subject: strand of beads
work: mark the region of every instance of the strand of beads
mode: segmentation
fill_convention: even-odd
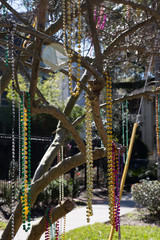
[[[128,102],[126,99],[126,156],[128,156]],[[128,163],[128,159],[126,159],[126,163]]]
[[[60,185],[62,186],[60,186],[61,190],[60,203],[60,205],[63,201],[64,203],[64,173],[61,177],[61,181]],[[66,239],[65,238],[65,234],[66,222],[66,214],[63,218],[63,227],[62,240]],[[61,152],[60,161],[63,162],[64,158],[64,153],[63,155],[64,150],[62,145],[61,148]],[[61,228],[62,226],[62,221],[61,223]]]
[[[49,240],[50,238],[49,225],[49,218],[48,214],[49,210],[48,208],[46,212],[45,225],[45,240]]]
[[[159,111],[160,113],[159,107],[160,109],[159,100],[159,93],[156,93],[156,135],[157,149],[157,153],[160,157],[160,144],[159,139],[160,133],[159,135],[160,131],[160,128],[159,123],[160,125],[159,118]],[[156,90],[157,90],[160,88],[158,87]]]
[[[118,150],[115,145],[115,180],[116,178],[115,185],[115,227],[116,231],[119,231],[119,224],[120,220],[119,222],[120,216],[120,207],[119,202],[120,204],[119,185],[119,167],[120,155],[120,151],[118,151]]]
[[[21,184],[21,112],[20,103],[19,101],[18,112],[18,122],[19,120],[18,129],[18,135],[19,143],[18,144],[19,148],[18,153],[18,170],[19,180],[19,184]]]
[[[12,216],[11,225],[11,240],[14,239],[14,210],[15,186],[15,86],[15,68],[14,51],[14,47],[13,49],[14,41],[14,28],[13,31],[11,33],[11,43],[12,47],[11,49],[12,73],[12,191],[11,202],[12,200],[11,207]]]
[[[93,190],[93,160],[92,143],[92,118],[91,105],[91,101],[87,93],[86,95],[86,132],[86,158],[87,176],[87,203],[86,212],[87,222],[90,222],[90,216],[94,215],[93,214],[92,204]]]
[[[122,140],[123,148],[125,145],[125,124],[124,111],[124,102],[122,102]],[[123,159],[125,163],[125,151],[123,154]]]
[[[9,46],[8,41],[9,37],[8,36],[8,32],[5,36],[5,40],[7,43],[5,50],[5,65],[8,66],[8,61],[9,55],[8,57],[9,53]],[[2,9],[3,7],[3,19],[6,20],[6,9],[4,5],[3,5]],[[6,31],[6,28],[4,28],[4,31]]]
[[[111,224],[114,226],[114,186],[114,180],[113,173],[114,175],[113,168],[112,147],[112,142],[113,138],[112,133],[112,84],[111,77],[106,73],[105,72],[106,84],[106,105],[107,117],[106,115],[107,121],[107,159],[108,177],[108,191],[109,209],[109,216]]]
[[[69,84],[70,94],[76,97],[77,96],[79,95],[80,87],[80,78],[81,58],[81,11],[80,0],[78,0],[77,5],[77,19],[78,17],[77,26],[77,39],[78,37],[77,44],[78,51],[77,62],[77,83],[76,90],[74,93],[72,86],[72,58],[74,53],[75,47],[75,37],[76,33],[75,28],[76,30],[75,24],[76,20],[76,14],[75,16],[76,9],[75,4],[75,0],[74,0],[72,4],[71,3],[69,0],[67,4],[67,9],[66,7],[65,0],[63,0],[62,4],[63,12],[63,35],[64,47],[67,57],[68,55],[69,61],[68,65],[69,69],[69,74],[68,72],[69,80]],[[66,31],[67,33],[68,31],[68,43],[67,40]],[[66,22],[66,14],[67,16],[67,25]]]
[[[56,225],[55,238],[55,240],[58,240],[59,238],[59,220],[57,220]]]
[[[26,232],[30,229],[31,223],[30,225],[31,217],[31,125],[30,106],[30,97],[29,93],[25,94],[27,95],[28,112],[24,105],[24,92],[22,97],[21,95],[21,124],[22,144],[21,142],[22,150],[22,175],[21,173],[22,179],[22,195],[21,199],[22,205],[22,212],[23,228]]]

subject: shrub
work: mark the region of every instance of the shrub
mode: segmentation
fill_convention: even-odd
[[[59,199],[59,179],[52,181],[38,196],[36,201],[35,206],[39,207],[41,205],[57,204]],[[78,185],[77,181],[73,181],[72,179],[67,180],[63,180],[64,188],[64,197],[73,197],[77,196],[79,189],[79,183]]]
[[[160,214],[160,182],[158,181],[151,181],[143,180],[139,183],[135,183],[137,184],[132,185],[131,191],[133,198],[140,206],[145,207],[152,213],[156,213]]]

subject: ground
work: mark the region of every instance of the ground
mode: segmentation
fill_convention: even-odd
[[[156,226],[160,227],[160,216],[150,215],[146,208],[138,208],[133,211],[133,212],[122,216],[121,219],[121,225],[129,225],[148,226]],[[93,203],[98,203],[98,204],[107,202],[107,190],[105,189],[94,189],[93,194]],[[6,205],[2,203],[0,205],[0,221],[7,222],[9,218],[10,214],[10,208]],[[85,205],[86,203],[86,193],[83,191],[78,198],[73,199],[77,205]],[[34,209],[36,210],[32,211],[32,215],[34,215],[34,217],[38,217],[43,215],[44,214],[42,210],[43,209]]]

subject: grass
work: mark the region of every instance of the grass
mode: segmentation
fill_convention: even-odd
[[[72,230],[66,233],[66,235],[65,240],[104,240],[108,239],[110,231],[110,226],[102,223],[95,223],[97,224],[90,225],[83,227],[78,228],[74,230]],[[121,239],[126,240],[156,240],[160,239],[160,228],[156,227],[145,226],[145,227],[136,226],[132,226],[124,225],[126,226],[121,226]],[[116,231],[113,238],[113,240],[117,240],[118,239],[118,235]]]
[[[0,230],[4,230],[6,226],[6,223],[5,223],[1,221],[0,222]]]

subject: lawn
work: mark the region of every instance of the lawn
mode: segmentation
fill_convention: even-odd
[[[72,230],[66,233],[66,235],[65,240],[107,240],[110,232],[110,226],[102,223],[97,223],[95,224],[83,227],[78,228],[74,230]],[[156,240],[160,239],[160,228],[158,227],[144,226],[143,227],[137,226],[133,226],[123,225],[125,226],[121,226],[121,239],[124,240]],[[115,232],[113,239],[113,240],[117,240],[118,238],[118,234]]]

